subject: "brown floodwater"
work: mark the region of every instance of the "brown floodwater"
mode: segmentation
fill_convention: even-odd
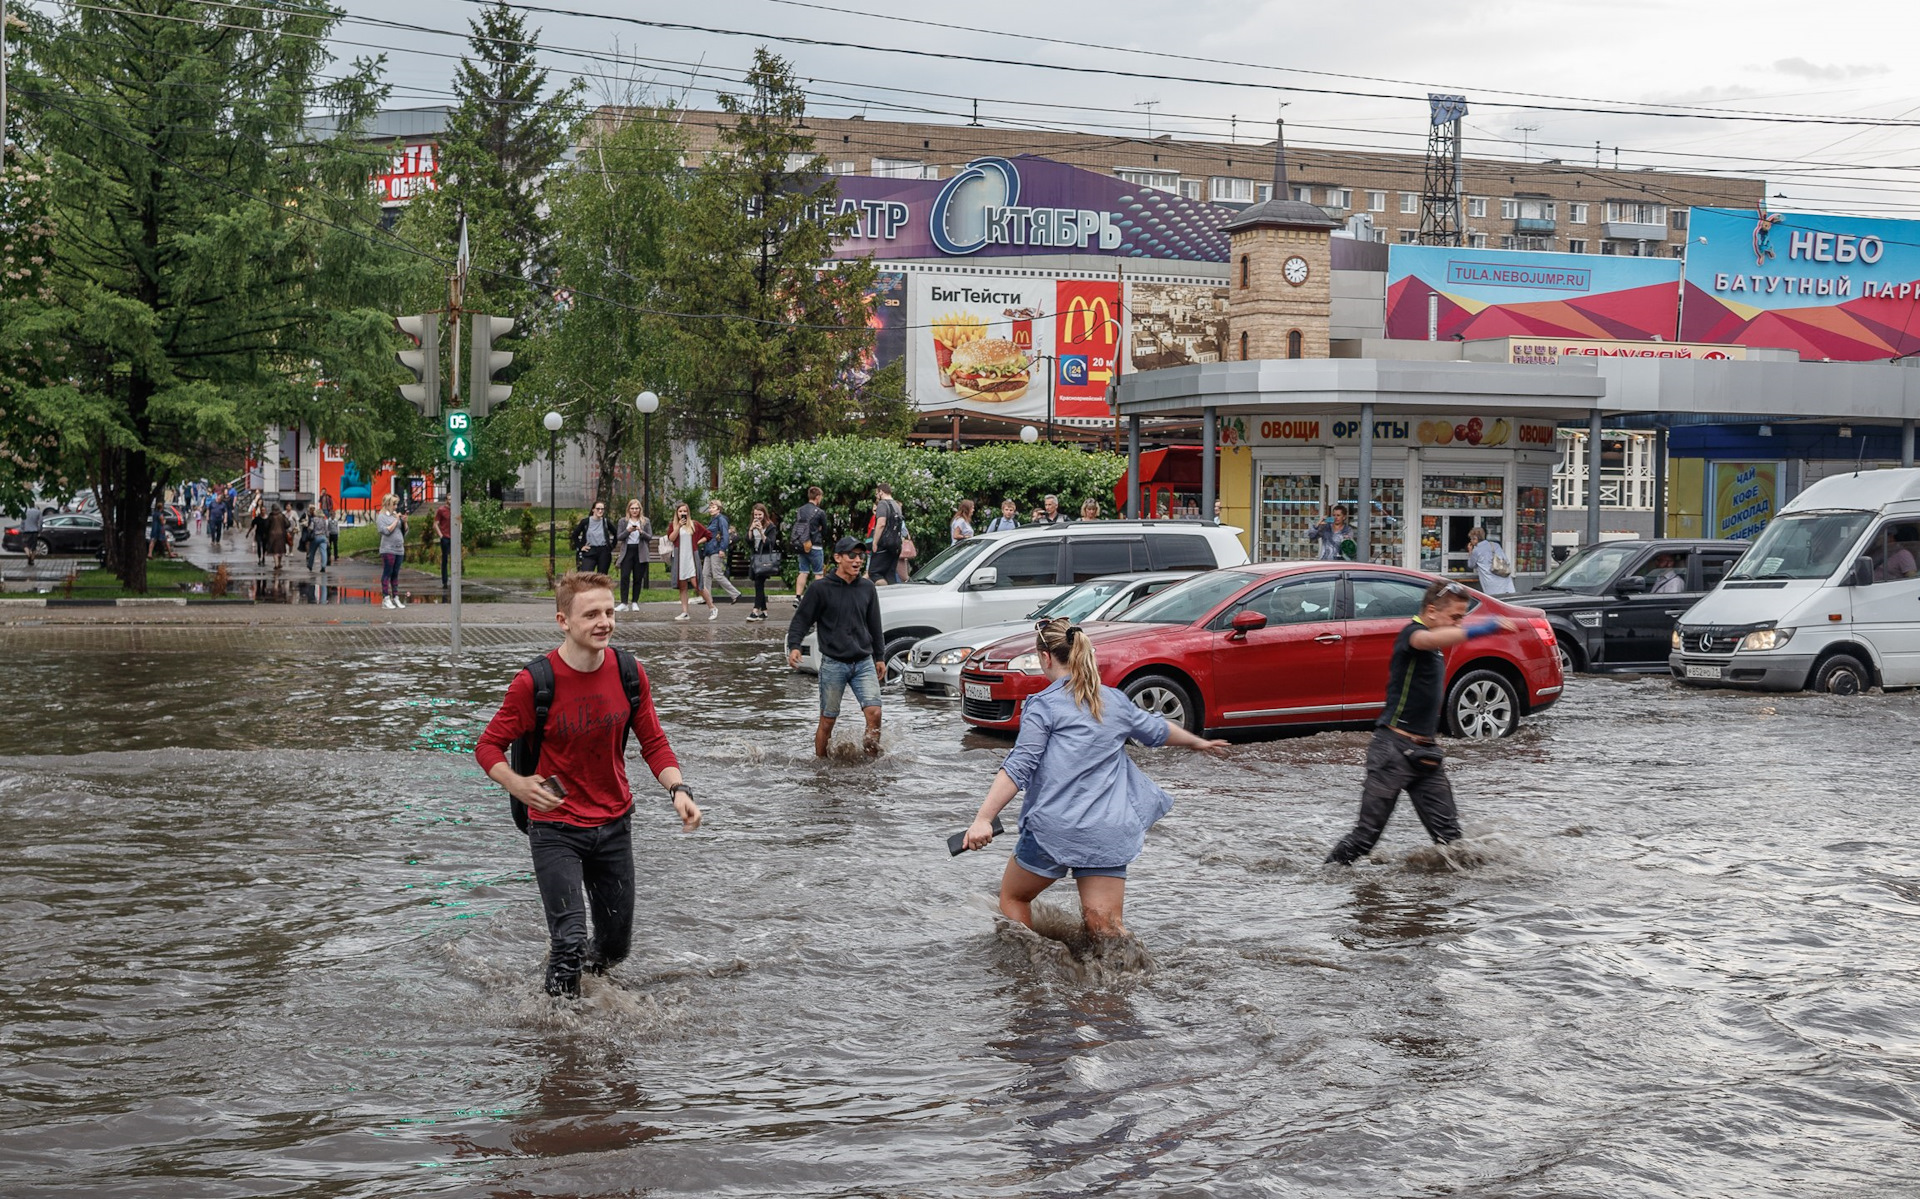
[[[886,755],[811,761],[812,680],[787,674],[772,640],[666,626],[633,634],[709,822],[685,836],[650,790],[635,816],[640,905],[634,957],[574,1006],[540,994],[544,933],[522,838],[468,751],[514,667],[547,644],[545,630],[492,631],[455,671],[434,647],[298,630],[219,638],[155,630],[44,649],[9,633],[11,716],[0,730],[0,807],[11,841],[0,861],[0,1192],[10,1197],[857,1195],[1793,1196],[1914,1194],[1920,1107],[1920,839],[1910,815],[1920,697],[1769,697],[1677,690],[1663,679],[1575,680],[1561,705],[1503,743],[1458,747],[1452,766],[1469,842],[1437,854],[1403,806],[1374,861],[1345,872],[1318,862],[1354,816],[1365,734],[1344,732],[1236,745],[1222,760],[1160,750],[1140,759],[1177,799],[1134,868],[1126,912],[1138,943],[1099,953],[1071,938],[1071,897],[1054,900],[1039,936],[998,924],[990,898],[1009,845],[949,860],[942,842],[977,806],[1007,743],[963,735],[956,704],[889,697]]]

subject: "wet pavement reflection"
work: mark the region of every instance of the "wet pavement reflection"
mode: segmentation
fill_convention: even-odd
[[[469,751],[512,671],[551,636],[533,627],[475,648],[457,670],[431,645],[370,646],[318,634],[169,651],[164,630],[118,647],[34,651],[28,632],[9,642],[14,717],[0,728],[0,806],[14,841],[0,865],[7,952],[0,960],[0,1191],[10,1196],[493,1195],[1767,1195],[1908,1193],[1920,1107],[1920,886],[1907,807],[1920,696],[1768,697],[1678,691],[1662,679],[1577,679],[1562,705],[1502,744],[1459,746],[1453,766],[1470,845],[1439,854],[1401,810],[1374,860],[1345,873],[1318,863],[1353,816],[1366,735],[1346,732],[1242,744],[1220,760],[1160,751],[1142,759],[1177,799],[1134,869],[1127,918],[1140,944],[1107,953],[1070,942],[1071,893],[1043,900],[1042,936],[1003,925],[991,902],[1007,844],[949,860],[941,841],[972,813],[1007,743],[962,735],[956,703],[889,699],[886,755],[811,760],[812,680],[787,674],[773,640],[673,626],[634,643],[654,678],[663,719],[708,812],[707,828],[687,837],[648,791],[635,819],[642,904],[634,958],[569,1008],[539,994],[543,930],[521,838]]]

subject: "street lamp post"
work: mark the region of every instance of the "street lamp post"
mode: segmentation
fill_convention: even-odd
[[[1043,361],[1048,363],[1047,378],[1047,399],[1045,429],[1045,437],[1050,445],[1054,440],[1054,431],[1055,383],[1059,368],[1059,358],[1054,355],[1037,354],[1029,356],[1036,362]]]
[[[1025,425],[1020,429],[1019,436],[1022,443],[1033,444],[1039,439],[1040,434],[1038,429],[1031,425]]]
[[[643,419],[643,517],[651,521],[651,504],[650,471],[651,461],[650,417],[661,406],[658,396],[650,391],[643,391],[636,397],[635,404]]]
[[[556,483],[557,436],[564,423],[562,415],[556,411],[550,411],[543,417],[543,425],[550,433],[549,484],[550,518],[549,523],[549,564],[548,577],[551,582],[555,577],[557,508]]]

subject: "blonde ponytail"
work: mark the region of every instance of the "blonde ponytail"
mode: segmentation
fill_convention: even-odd
[[[1068,684],[1073,700],[1097,721],[1103,718],[1102,684],[1099,676],[1096,655],[1090,640],[1081,629],[1063,617],[1043,622],[1037,631],[1037,650],[1069,668]]]

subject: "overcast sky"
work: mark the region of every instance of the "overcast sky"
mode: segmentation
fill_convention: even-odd
[[[1428,90],[1458,90],[1469,96],[1469,154],[1594,162],[1641,165],[1765,177],[1775,209],[1920,218],[1920,86],[1901,55],[1920,44],[1920,7],[1883,1],[1831,0],[1816,6],[1772,0],[1575,4],[1557,0],[1444,5],[1114,0],[1081,4],[980,0],[966,6],[851,0],[679,0],[540,0],[547,7],[758,34],[661,29],[585,16],[529,13],[555,74],[599,75],[598,92],[635,77],[695,107],[708,107],[763,43],[788,58],[816,95],[811,108],[825,115],[964,121],[976,99],[987,124],[1076,128],[1107,134],[1162,132],[1227,138],[1237,115],[1242,138],[1264,138],[1284,100],[1290,143],[1423,150]],[[435,35],[347,21],[339,38],[386,47],[395,108],[445,102],[454,63],[477,5],[469,0],[338,0],[351,17],[402,21],[454,33]],[[1584,113],[1557,109],[1641,105],[1828,118],[1893,118],[1914,124],[1891,128]],[[1110,68],[1177,79],[1126,78],[1048,68]],[[781,42],[779,36],[883,47],[878,50]],[[964,62],[901,53],[918,50],[988,59]],[[887,15],[967,26],[957,30],[885,19]],[[1273,85],[1367,94],[1337,95],[1275,91]],[[343,43],[342,56],[372,51]]]

